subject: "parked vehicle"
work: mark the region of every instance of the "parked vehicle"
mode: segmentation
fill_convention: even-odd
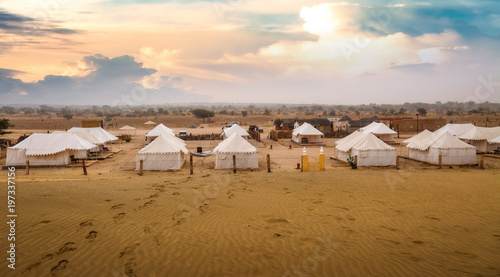
[[[180,131],[179,134],[179,138],[186,138],[187,136],[187,131]]]
[[[196,125],[192,125],[188,128],[197,128]]]
[[[258,129],[260,128],[256,125],[250,125],[248,130],[251,132],[256,131],[260,130]]]

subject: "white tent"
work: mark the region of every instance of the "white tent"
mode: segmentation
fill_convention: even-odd
[[[362,133],[371,133],[375,135],[382,140],[386,142],[394,142],[394,140],[393,135],[398,133],[397,132],[391,129],[386,125],[382,123],[372,122],[372,123],[360,129]]]
[[[442,164],[446,165],[463,164],[472,164],[476,163],[476,148],[462,141],[448,132],[440,134],[434,133],[428,137],[410,142],[407,146],[409,150],[409,157],[415,159],[435,164],[439,164],[439,155],[442,155]]]
[[[361,136],[362,134],[362,133],[356,130],[357,131],[355,131],[347,136],[337,141],[335,141],[335,145],[337,145],[346,141],[351,140],[358,136]]]
[[[136,130],[136,128],[126,125],[124,126],[120,128],[118,128],[124,132],[124,134],[133,134],[131,133],[135,134]]]
[[[115,136],[100,127],[85,128],[81,127],[74,127],[68,130],[68,132],[76,135],[92,143],[101,146],[105,146],[107,142],[108,143],[115,140],[118,140],[118,137]]]
[[[358,156],[357,166],[392,166],[396,165],[396,149],[388,145],[371,133],[359,133],[356,135],[352,136],[348,139],[341,142],[336,146],[337,151],[337,158],[342,160],[347,161],[349,155],[353,156]]]
[[[258,149],[251,144],[237,133],[233,133],[231,136],[221,142],[214,148],[213,153],[216,154],[216,162],[215,169],[226,169],[233,168],[233,155],[237,156],[236,157],[236,168],[258,168]]]
[[[448,132],[455,136],[459,136],[472,129],[475,127],[473,124],[469,123],[465,124],[447,124],[434,132],[434,133],[439,135]]]
[[[250,136],[249,133],[237,124],[234,124],[230,127],[228,127],[224,128],[222,134],[224,139],[230,137],[233,133],[237,133],[240,136],[247,138]]]
[[[495,150],[499,145],[494,143],[490,143],[487,141],[500,136],[500,127],[486,128],[488,127],[475,127],[467,132],[457,137],[476,147],[476,151],[479,153],[489,152]]]
[[[156,125],[156,123],[152,121],[148,121],[143,124],[147,125]]]
[[[156,138],[163,134],[169,134],[173,136],[175,136],[175,132],[161,123],[156,126],[156,127],[146,134],[146,138],[147,142],[150,142]]]
[[[184,163],[184,155],[188,153],[188,151],[183,142],[181,142],[175,137],[169,134],[162,134],[145,147],[136,153],[136,169],[140,169],[140,160],[143,160],[143,170],[176,170],[181,168]]]
[[[500,144],[500,136],[497,137],[493,139],[487,141],[491,144]]]
[[[27,160],[32,166],[54,166],[70,164],[71,162],[71,157],[83,159],[87,157],[88,150],[97,150],[97,145],[91,143],[73,134],[64,132],[57,132],[59,133],[47,134],[35,133],[14,146],[8,148],[7,151],[6,166],[14,166],[25,165]]]
[[[421,140],[432,135],[433,133],[430,131],[426,129],[425,130],[412,137],[408,139],[403,141],[402,143],[404,144],[408,144],[412,142],[412,141],[416,141]]]
[[[310,124],[306,122],[305,122],[299,127],[294,129],[292,133],[292,141],[293,141],[299,144],[317,144],[322,142],[321,138],[325,135],[320,131]]]

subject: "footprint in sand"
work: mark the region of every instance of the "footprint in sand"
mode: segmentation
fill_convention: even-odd
[[[67,242],[64,246],[60,248],[56,254],[59,255],[64,254],[62,253],[74,251],[78,248],[74,247],[71,247],[76,243],[72,242]]]
[[[114,201],[110,199],[105,199],[104,201],[109,202]]]
[[[27,267],[24,271],[25,272],[31,271],[31,270],[36,268],[40,266],[41,262],[37,262],[37,263],[31,265]]]
[[[60,272],[65,269],[67,265],[69,262],[66,260],[62,260],[58,262],[58,264],[51,269],[52,276],[55,276]]]
[[[434,220],[441,221],[441,219],[434,217],[429,216],[425,216],[424,218],[433,219]]]
[[[272,223],[270,224],[279,223],[289,223],[289,221],[285,219],[281,218],[274,218],[266,220],[267,223]]]
[[[135,260],[134,258],[130,258],[124,266],[124,272],[126,276],[131,277],[136,277],[135,269],[136,265]]]
[[[46,259],[52,260],[52,259],[54,255],[52,254],[47,254],[42,256],[42,261]]]
[[[118,214],[112,218],[116,221],[114,222],[118,222],[122,220],[126,215],[125,213],[120,213]]]
[[[38,223],[42,224],[46,224],[52,222],[49,220],[44,220]]]
[[[119,258],[121,258],[126,255],[132,254],[139,245],[140,247],[140,244],[138,243],[136,243],[132,245],[127,247],[121,252],[120,253]]]
[[[97,236],[97,232],[95,231],[90,231],[87,237],[85,238],[88,240],[92,242]]]
[[[155,203],[157,201],[153,200],[151,200],[147,202],[143,204],[144,205],[138,208],[146,208],[146,207],[151,205]]]
[[[172,195],[180,195],[180,193],[178,192],[173,192]]]
[[[199,210],[203,213],[205,213],[205,212],[208,208],[208,204],[204,204],[201,206],[199,206]]]
[[[93,220],[86,220],[88,221],[81,222],[79,225],[83,227],[88,226],[93,226]]]
[[[156,198],[160,195],[156,193],[157,194],[153,194],[151,195],[146,199],[149,199]]]
[[[116,209],[120,209],[124,207],[126,205],[124,204],[118,204],[111,207],[112,210]]]

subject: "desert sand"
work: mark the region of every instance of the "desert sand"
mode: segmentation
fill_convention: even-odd
[[[88,167],[89,175],[83,176],[81,168],[33,168],[27,176],[23,168],[16,171],[17,222],[16,231],[16,270],[8,269],[5,258],[0,269],[0,276],[500,276],[500,160],[487,159],[485,171],[474,167],[439,168],[402,159],[402,169],[386,168],[362,168],[354,170],[339,162],[328,159],[325,172],[301,172],[295,169],[303,149],[295,145],[288,150],[289,142],[251,141],[260,151],[260,169],[252,171],[213,170],[215,157],[195,158],[195,172],[190,176],[187,163],[181,171],[163,172],[145,172],[144,176],[138,176],[135,170],[135,154],[144,144],[142,131],[136,135],[131,143],[120,142],[111,146],[124,151]],[[210,150],[219,141],[188,141],[188,148],[193,151],[198,145]],[[2,223],[2,249],[6,252],[8,225]],[[266,153],[271,155],[273,172],[267,173],[264,162]],[[325,148],[326,156],[332,156],[334,139],[328,139]],[[313,160],[319,152],[319,147],[309,147],[308,152]],[[7,188],[4,184],[0,190],[2,199],[7,199]],[[404,147],[398,146],[398,153],[406,154]],[[2,171],[3,183],[7,182],[6,171]]]

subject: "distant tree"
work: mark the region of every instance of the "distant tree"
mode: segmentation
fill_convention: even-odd
[[[103,117],[104,115],[105,114],[101,111],[96,111],[94,114],[98,117]]]
[[[421,116],[425,116],[427,114],[427,110],[424,108],[418,108],[417,111]]]
[[[14,127],[15,126],[9,123],[9,119],[3,118],[1,119],[0,120],[0,135],[11,133],[4,130],[6,130],[10,127]]]
[[[243,117],[246,117],[248,115],[248,111],[246,110],[242,110],[241,113]]]
[[[214,116],[214,112],[204,109],[195,109],[190,112],[197,118],[201,118],[203,119],[203,123],[205,122],[205,118],[209,118]]]
[[[33,108],[28,107],[23,109],[25,115],[29,115],[34,113],[35,112]]]
[[[330,110],[329,115],[330,116],[335,116],[336,114],[337,113],[333,110]]]
[[[73,113],[69,108],[62,108],[62,110],[61,108],[57,114],[59,116],[64,118],[68,120],[72,119],[74,114]]]
[[[15,114],[16,112],[15,108],[13,107],[7,106],[3,106],[1,110],[0,108],[1,111],[6,113],[9,114]]]
[[[395,112],[395,109],[391,108],[389,111],[389,112],[391,115],[395,114],[396,110]]]
[[[397,113],[401,115],[406,114],[406,111],[408,111],[404,108],[400,108],[399,112]]]
[[[219,114],[223,114],[227,115],[228,113],[228,111],[224,109],[225,110],[221,110],[219,113]]]
[[[110,122],[112,119],[113,118],[109,115],[107,115],[104,120],[107,122]]]
[[[452,110],[447,110],[446,115],[450,116],[454,114],[454,111]]]
[[[271,110],[267,108],[266,108],[264,112],[264,115],[270,115],[271,114]]]
[[[322,115],[325,116],[327,116],[327,111],[325,111],[327,110],[323,111]]]

